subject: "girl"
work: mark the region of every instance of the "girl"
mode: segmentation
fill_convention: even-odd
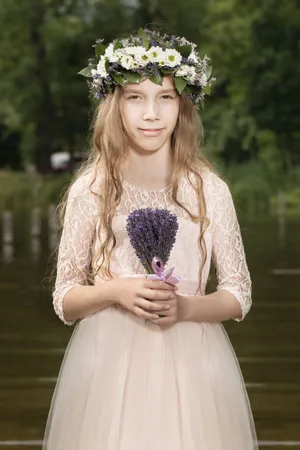
[[[246,391],[236,357],[221,322],[231,319],[242,320],[251,307],[251,285],[239,227],[231,195],[227,186],[214,172],[202,154],[202,129],[196,107],[208,92],[212,81],[206,59],[200,58],[195,45],[182,38],[164,36],[148,30],[139,30],[139,34],[112,43],[106,48],[100,40],[96,44],[96,62],[81,72],[93,78],[89,85],[93,96],[100,99],[93,130],[92,152],[87,166],[79,174],[69,190],[65,211],[63,231],[59,249],[56,284],[53,297],[55,311],[64,323],[70,325],[79,320],[65,354],[51,406],[44,441],[43,450],[252,450],[257,448],[254,425]],[[174,266],[181,279],[178,288],[163,281],[148,280],[144,271],[130,244],[126,229],[127,215],[134,210],[143,207],[166,208],[178,216],[179,228],[168,266]],[[219,279],[217,291],[205,296],[205,290],[212,259]]]

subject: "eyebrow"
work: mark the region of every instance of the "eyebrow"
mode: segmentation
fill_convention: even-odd
[[[124,88],[124,93],[129,94],[133,94],[131,93],[138,94],[144,94],[140,90],[132,88],[128,89]],[[160,94],[174,93],[172,94],[176,93],[176,90],[173,88],[169,88],[171,89],[164,89],[162,90],[157,94],[162,95]]]

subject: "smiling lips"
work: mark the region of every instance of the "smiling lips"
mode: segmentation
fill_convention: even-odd
[[[157,128],[145,129],[139,128],[139,129],[144,135],[151,136],[155,136],[159,134],[163,131],[163,128]]]

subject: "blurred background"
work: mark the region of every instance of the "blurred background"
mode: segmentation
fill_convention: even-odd
[[[297,0],[183,0],[1,0],[0,7],[0,335],[0,449],[40,448],[55,382],[72,329],[59,322],[52,309],[49,285],[52,257],[59,238],[55,216],[55,209],[63,189],[89,148],[89,126],[93,111],[85,79],[75,74],[86,65],[93,52],[92,45],[97,38],[109,40],[146,24],[156,23],[166,32],[182,35],[198,44],[201,56],[210,55],[217,82],[202,114],[206,137],[206,152],[230,185],[241,224],[253,286],[253,308],[243,323],[225,323],[241,366],[252,406],[261,448],[281,450],[287,447],[300,450],[300,340],[299,336],[300,218],[300,8]]]

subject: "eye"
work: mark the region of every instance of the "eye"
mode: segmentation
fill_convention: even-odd
[[[130,95],[126,98],[129,100],[137,100],[141,99],[141,96],[134,94]]]
[[[163,94],[161,98],[165,100],[167,100],[172,99],[170,100],[174,99],[174,96],[167,94],[164,95]]]

